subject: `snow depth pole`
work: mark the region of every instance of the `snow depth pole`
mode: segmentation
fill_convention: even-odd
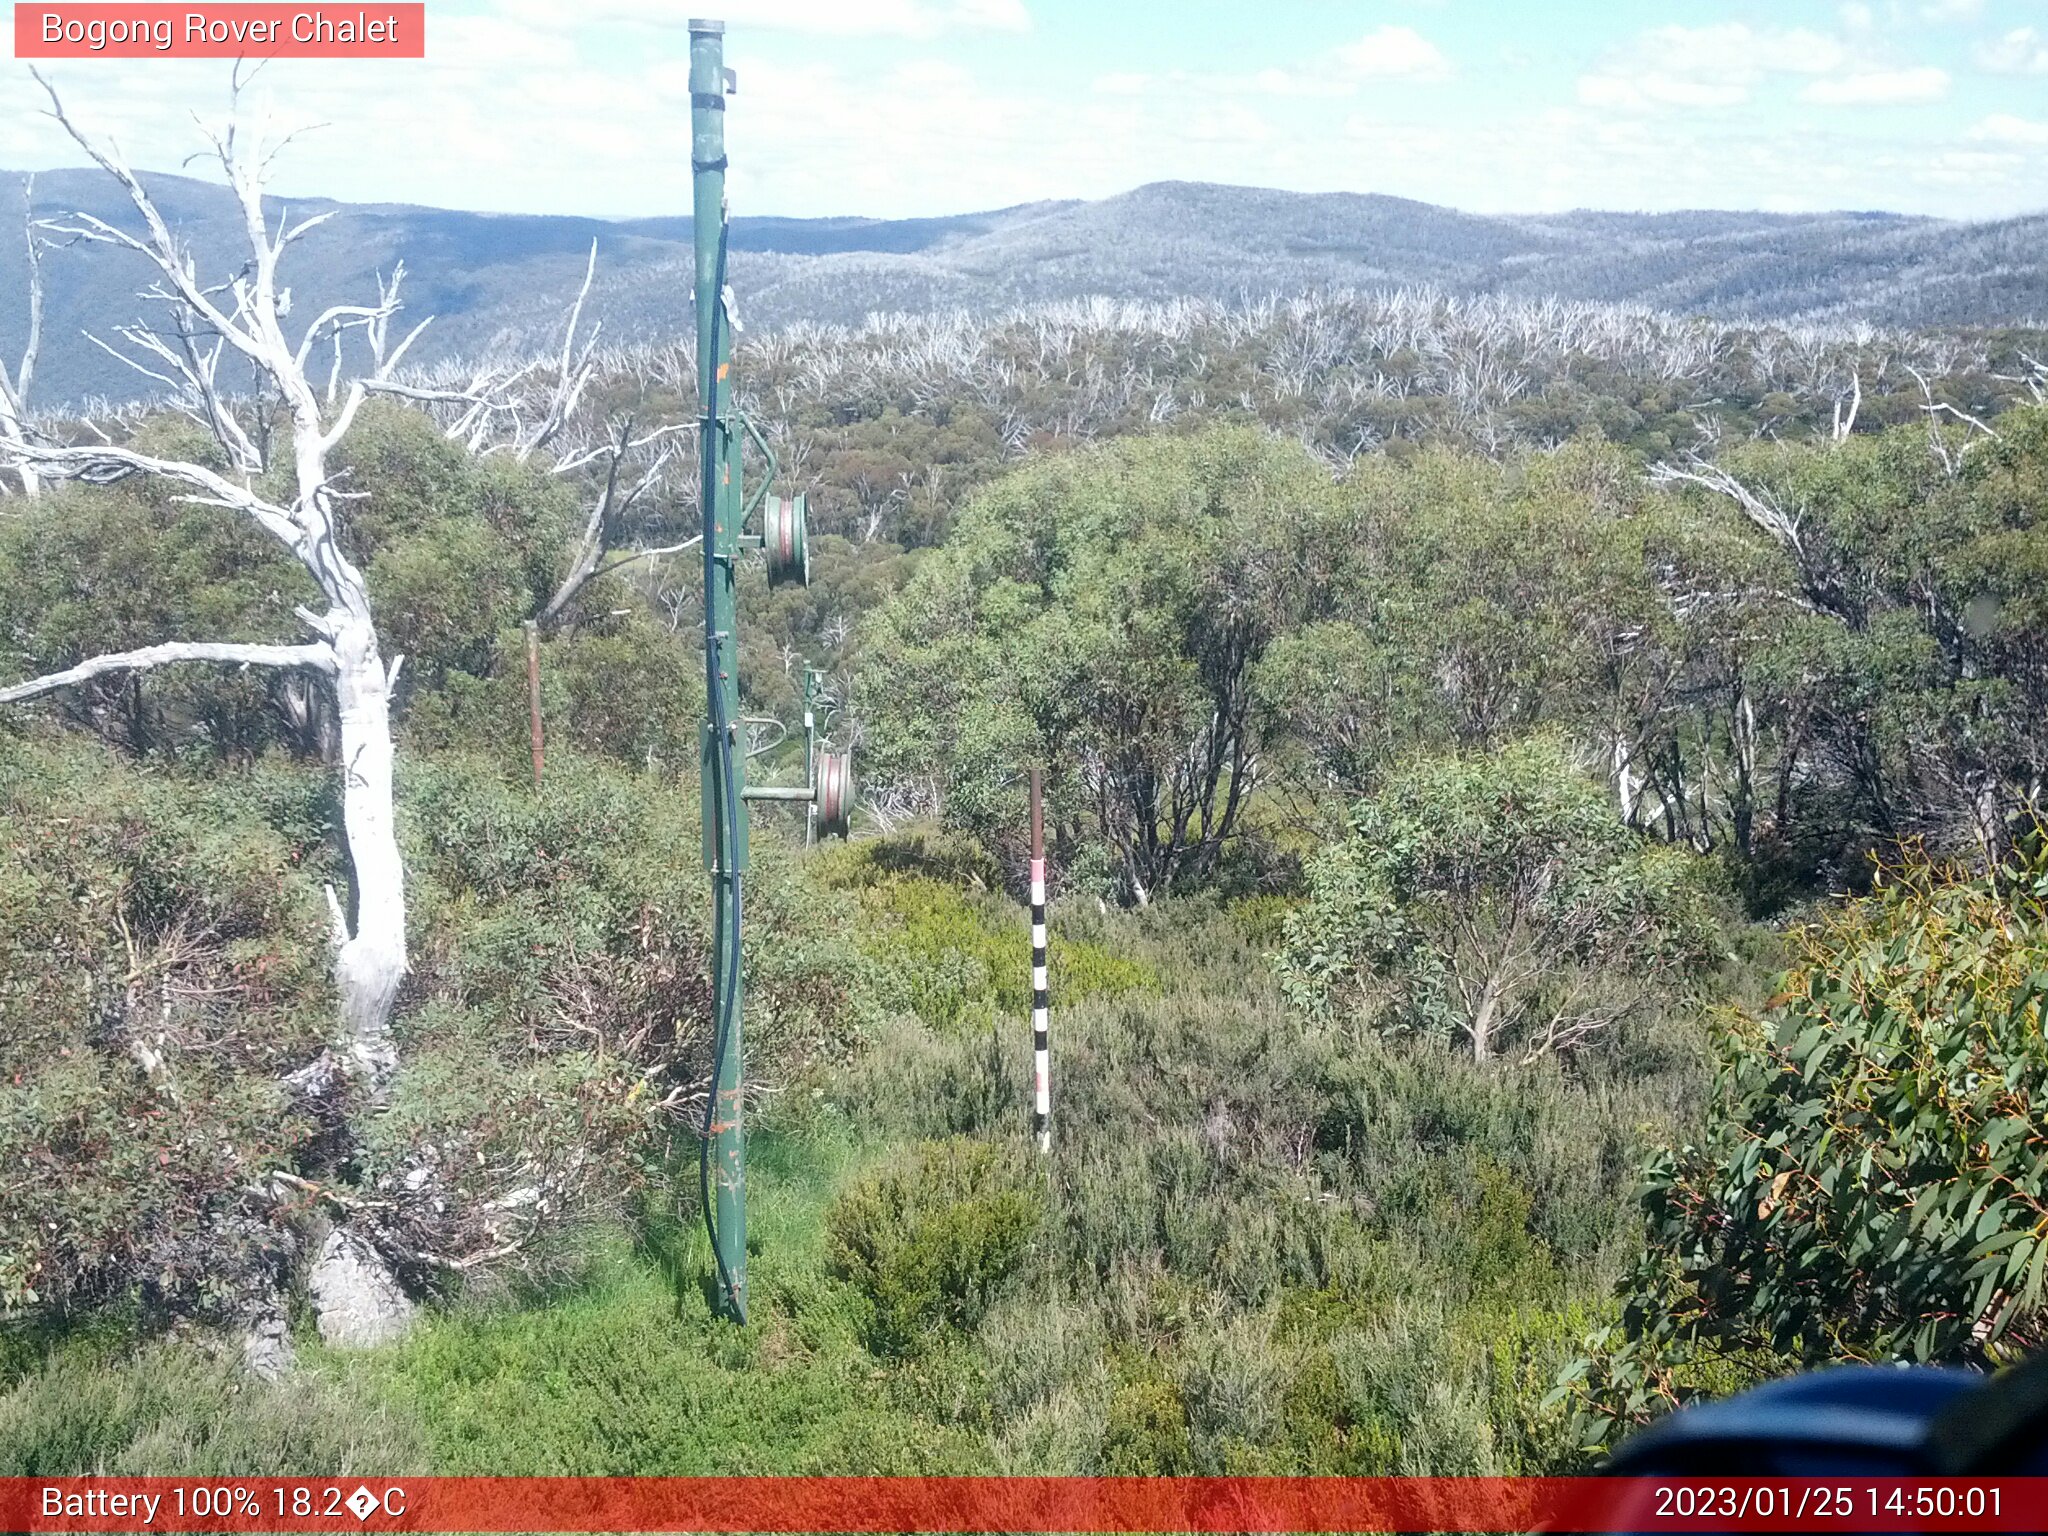
[[[1034,1074],[1033,1126],[1042,1153],[1050,1152],[1049,1011],[1046,892],[1041,774],[1037,766],[1030,770],[1030,882],[1033,1004],[1032,1011]]]
[[[736,630],[736,587],[742,507],[738,448],[730,416],[732,325],[727,299],[724,110],[731,79],[722,62],[724,24],[718,20],[689,20],[696,323],[705,594],[707,721],[701,740],[705,861],[713,883],[715,915],[712,960],[713,1077],[706,1107],[699,1183],[723,1307],[737,1322],[746,1322],[746,1233],[741,1016],[741,943],[742,877],[747,865],[747,818],[742,802],[746,753],[741,743]]]

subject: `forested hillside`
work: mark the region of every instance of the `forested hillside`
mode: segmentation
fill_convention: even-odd
[[[2042,216],[1969,224],[1866,211],[1792,216],[1728,211],[1483,216],[1387,196],[1313,195],[1196,183],[1158,183],[1095,202],[1055,202],[926,219],[736,217],[730,273],[748,331],[797,325],[862,325],[871,315],[964,313],[988,321],[1020,306],[1101,298],[1119,302],[1195,299],[1230,304],[1328,291],[1415,292],[1457,300],[1575,301],[1736,322],[1984,328],[2048,318]],[[539,217],[273,196],[271,216],[328,216],[296,249],[292,283],[305,314],[364,292],[402,260],[413,275],[415,312],[438,317],[416,354],[421,361],[539,352],[596,248],[595,304],[615,337],[673,336],[690,329],[689,220]],[[52,288],[45,397],[52,402],[144,397],[154,384],[82,339],[131,314],[133,287],[119,252],[69,245]],[[167,221],[207,266],[240,261],[241,221],[224,188],[179,174],[146,177]],[[107,178],[85,169],[35,177],[31,201],[37,218],[118,217],[126,199]],[[24,277],[20,241],[0,240],[0,284],[11,291]],[[22,315],[0,310],[0,352],[18,350]],[[0,218],[12,222],[23,202],[0,192]],[[19,188],[23,178],[0,173],[0,188]]]
[[[343,317],[371,363],[357,384],[308,370],[328,317],[287,333],[260,245],[238,307],[208,318],[271,383],[244,396],[189,357],[158,403],[27,416],[0,448],[0,1472],[710,1472],[1451,1473],[1572,1469],[1674,1402],[1832,1358],[1998,1363],[2042,1337],[2041,1045],[2048,898],[2048,377],[2039,333],[1746,325],[1557,300],[1326,293],[1262,302],[1047,303],[1011,313],[749,331],[733,363],[758,428],[812,511],[812,584],[770,589],[757,556],[742,569],[740,679],[749,716],[791,718],[807,661],[826,671],[832,740],[854,751],[864,802],[850,843],[806,848],[797,817],[756,806],[746,887],[754,1310],[744,1328],[715,1316],[697,1159],[712,1045],[699,769],[704,623],[690,349],[593,344],[603,287],[528,360],[407,358],[393,294]],[[1028,1138],[1027,769],[1046,778],[1057,1097],[1050,1155]],[[797,745],[758,725],[756,775],[800,776]],[[168,258],[157,267],[192,314],[216,299]],[[1087,209],[990,217],[991,240]]]

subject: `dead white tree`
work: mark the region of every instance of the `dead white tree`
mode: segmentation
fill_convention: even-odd
[[[550,444],[570,425],[586,390],[598,372],[601,359],[597,351],[601,321],[579,338],[583,311],[594,282],[597,242],[593,240],[582,283],[568,311],[560,350],[551,379],[546,377],[538,357],[515,363],[488,360],[462,377],[449,375],[448,364],[427,378],[400,379],[383,370],[361,382],[364,389],[423,405],[444,424],[446,437],[477,457],[506,451],[522,463]],[[338,353],[333,371],[339,375]]]
[[[578,332],[584,307],[594,281],[598,242],[593,239],[580,289],[568,312],[552,391],[548,393],[538,421],[519,436],[515,454],[521,461],[550,444],[569,422],[596,371],[595,351],[602,324],[595,323],[579,345]]]
[[[1940,463],[1947,477],[1953,479],[1961,472],[1961,459],[1985,440],[1998,441],[1999,434],[1978,418],[1945,401],[1938,400],[1931,382],[1921,370],[1909,364],[1906,368],[1920,388],[1923,398],[1922,410],[1926,414],[1930,455]],[[1982,436],[1967,439],[1959,449],[1952,450],[1942,430],[1941,416],[1945,413]]]
[[[569,569],[538,618],[542,627],[554,627],[589,583],[636,563],[686,551],[701,542],[701,534],[670,545],[622,550],[633,510],[660,484],[681,446],[680,435],[693,428],[694,422],[671,422],[636,436],[634,418],[627,414],[610,423],[602,444],[584,452],[568,455],[554,466],[556,473],[570,473],[596,463],[604,465],[601,480]]]
[[[580,286],[566,313],[560,346],[549,367],[537,358],[515,363],[493,362],[455,374],[444,364],[439,376],[367,379],[368,390],[415,402],[444,424],[445,436],[479,458],[503,452],[524,463],[545,449],[553,455],[550,473],[566,476],[597,467],[590,505],[565,574],[534,620],[544,630],[558,626],[590,583],[642,561],[654,561],[696,547],[701,536],[655,545],[635,542],[647,526],[635,513],[667,488],[695,421],[670,421],[641,432],[633,411],[612,414],[599,428],[578,412],[590,384],[606,369],[614,376],[637,372],[643,396],[650,382],[647,355],[604,355],[597,350],[602,321],[582,332],[584,312],[594,283],[597,245],[593,240]],[[694,504],[684,477],[684,501]]]
[[[1860,359],[1852,359],[1849,379],[1851,390],[1846,402],[1839,393],[1834,397],[1831,441],[1837,443],[1845,441],[1853,432],[1863,396],[1860,378]]]
[[[1803,560],[1802,515],[1797,509],[1787,509],[1768,488],[1746,484],[1724,468],[1695,451],[1688,451],[1680,462],[1660,462],[1650,466],[1649,481],[1658,486],[1692,485],[1733,501],[1752,525],[1799,560]]]
[[[396,274],[372,305],[337,305],[318,315],[295,344],[282,327],[290,303],[278,281],[278,263],[287,249],[328,215],[271,225],[263,203],[264,176],[288,136],[242,136],[235,125],[207,136],[243,215],[250,255],[240,274],[203,286],[193,262],[116,146],[101,143],[74,125],[56,91],[38,74],[57,122],[126,192],[142,225],[139,236],[86,213],[51,226],[84,241],[121,247],[144,259],[156,274],[145,294],[170,312],[169,329],[123,328],[121,334],[159,363],[229,452],[231,471],[155,457],[112,442],[70,445],[25,438],[0,441],[0,463],[44,479],[103,484],[143,475],[181,487],[180,499],[248,517],[286,548],[315,584],[325,608],[296,610],[313,638],[300,644],[252,645],[178,640],[92,659],[0,690],[0,703],[28,700],[103,674],[194,663],[295,669],[324,679],[336,701],[345,835],[354,884],[353,921],[330,887],[335,975],[340,1002],[340,1067],[381,1095],[397,1063],[389,1022],[408,959],[403,869],[394,826],[390,701],[401,658],[384,659],[363,576],[344,552],[340,535],[349,493],[339,489],[328,464],[372,385],[389,375],[421,328],[388,348],[386,328],[399,307]],[[261,456],[217,381],[222,349],[245,360],[279,399],[290,421],[291,498],[274,501],[254,487]],[[327,410],[306,376],[312,349],[339,329],[360,330],[368,341],[373,369]],[[330,1055],[297,1077],[301,1087],[332,1081],[337,1058]]]
[[[1750,525],[1780,548],[1792,564],[1798,583],[1797,600],[1813,611],[1851,622],[1858,622],[1859,600],[1844,585],[1842,574],[1822,540],[1818,548],[1807,538],[1805,509],[1787,505],[1769,485],[1744,480],[1695,450],[1689,450],[1680,461],[1653,463],[1647,477],[1652,484],[1663,487],[1692,486],[1733,502]]]
[[[19,363],[11,375],[4,360],[0,358],[0,445],[22,445],[27,441],[29,400],[40,343],[43,314],[42,247],[33,214],[33,177],[28,177],[23,184],[27,290],[27,335]],[[40,490],[40,478],[31,466],[17,461],[13,466],[23,494],[33,496]]]

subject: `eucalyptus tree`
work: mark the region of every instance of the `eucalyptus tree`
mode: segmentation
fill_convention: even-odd
[[[920,784],[936,789],[948,821],[991,836],[1014,824],[1022,770],[1034,760],[1047,765],[1056,857],[1067,863],[1091,860],[1120,897],[1142,905],[1175,884],[1198,883],[1212,874],[1264,775],[1267,727],[1253,706],[1252,675],[1274,636],[1295,622],[1317,526],[1333,512],[1333,488],[1325,468],[1301,447],[1239,428],[1119,441],[1100,449],[1040,458],[987,489],[966,510],[951,536],[871,624],[864,639],[862,711],[873,781],[889,791]]]
[[[1653,467],[1652,478],[1724,516],[1751,547],[1744,603],[1751,615],[1774,614],[1770,644],[1751,648],[1751,698],[1767,727],[1777,721],[1780,825],[1801,800],[1829,803],[1851,841],[1931,841],[1997,856],[2018,822],[2041,809],[2048,775],[2048,685],[2044,685],[2041,577],[2048,541],[2041,489],[2048,466],[2048,410],[2032,404],[2005,411],[1991,425],[1963,419],[1936,404],[1921,422],[1820,445],[1751,444]]]
[[[2041,1188],[2039,1104],[2048,1084],[2042,1020],[2048,970],[2048,859],[2038,836],[2024,840],[2001,869],[1973,876],[1916,862],[1888,871],[1879,889],[1793,934],[1791,964],[1762,1014],[1725,1016],[1716,1032],[1719,1068],[1698,1136],[1652,1154],[1643,1170],[1643,1248],[1621,1284],[1621,1319],[1590,1338],[1588,1354],[1564,1373],[1557,1395],[1574,1401],[1583,1445],[1601,1446],[1662,1411],[1751,1378],[1848,1361],[1999,1366],[2038,1350],[2048,1339],[2048,1205]]]
[[[1306,1013],[1392,1035],[1415,1035],[1460,1044],[1478,1061],[1510,1055],[1527,1061],[1596,1045],[1669,1000],[1677,986],[1713,959],[1715,931],[1706,866],[1686,852],[1657,846],[1618,821],[1601,787],[1581,771],[1561,739],[1540,736],[1499,749],[1423,757],[1406,766],[1351,812],[1349,832],[1309,861],[1307,901],[1288,916],[1278,962],[1285,992]]]

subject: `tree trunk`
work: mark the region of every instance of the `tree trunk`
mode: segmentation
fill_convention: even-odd
[[[353,933],[341,928],[335,967],[345,1039],[353,1062],[377,1096],[385,1089],[397,1064],[390,1034],[391,1015],[407,963],[403,869],[396,837],[393,792],[393,748],[389,714],[390,681],[368,616],[333,615],[345,833],[355,882]]]
[[[1996,774],[1988,770],[1980,770],[1974,777],[1970,798],[1976,836],[1985,868],[1995,869],[2010,850],[2011,840],[2006,821],[2006,801]]]
[[[1497,971],[1488,978],[1471,1022],[1470,1030],[1475,1062],[1485,1062],[1491,1054],[1492,1038],[1501,997],[1502,981],[1501,974]]]
[[[385,1099],[398,1064],[390,1022],[407,965],[404,878],[395,829],[391,695],[398,667],[382,657],[365,584],[340,539],[343,503],[332,486],[326,458],[342,442],[369,389],[385,387],[420,327],[389,349],[386,328],[397,311],[401,268],[380,284],[376,305],[334,306],[312,322],[295,347],[283,331],[289,292],[276,282],[278,259],[326,216],[271,226],[261,181],[278,144],[228,135],[214,139],[215,152],[243,214],[250,257],[231,281],[208,288],[130,167],[73,126],[56,92],[39,76],[58,122],[87,154],[122,185],[145,227],[139,239],[89,217],[68,231],[74,238],[127,247],[147,257],[161,277],[147,292],[178,309],[180,326],[195,325],[248,362],[290,411],[295,487],[288,506],[266,498],[255,486],[254,471],[267,466],[270,428],[264,407],[261,452],[217,386],[211,362],[158,350],[197,401],[238,478],[193,461],[157,458],[104,440],[97,445],[23,441],[23,403],[32,369],[38,297],[31,240],[31,341],[0,425],[0,459],[53,477],[105,482],[135,474],[153,475],[196,493],[187,499],[240,512],[285,547],[310,575],[327,602],[325,614],[297,610],[320,640],[301,647],[176,641],[96,658],[31,682],[0,689],[0,702],[30,697],[110,672],[192,662],[314,670],[333,683],[344,830],[352,879],[351,912],[329,888],[340,1037],[333,1048],[284,1080],[303,1099],[338,1090],[343,1074],[363,1084],[371,1111]],[[309,1287],[325,1338],[337,1343],[374,1343],[403,1330],[411,1304],[365,1231],[330,1232]],[[319,343],[356,330],[367,344],[374,371],[356,380],[327,420],[305,361]],[[565,350],[564,377],[543,430],[521,445],[530,452],[558,430],[589,370],[573,371]],[[251,1334],[251,1364],[262,1371],[283,1368],[274,1328],[266,1323]]]
[[[4,400],[0,398],[0,438],[19,445],[26,441],[22,424],[18,421]],[[12,467],[24,495],[32,497],[40,494],[41,478],[31,464],[17,458]]]
[[[1732,722],[1736,777],[1733,811],[1733,830],[1738,849],[1743,858],[1749,859],[1754,853],[1754,812],[1757,745],[1757,731],[1754,708],[1746,687],[1738,686]]]
[[[1632,757],[1627,738],[1617,729],[1612,738],[1612,767],[1618,794],[1620,814],[1624,824],[1632,828],[1637,825],[1639,802],[1639,788],[1634,775]]]

